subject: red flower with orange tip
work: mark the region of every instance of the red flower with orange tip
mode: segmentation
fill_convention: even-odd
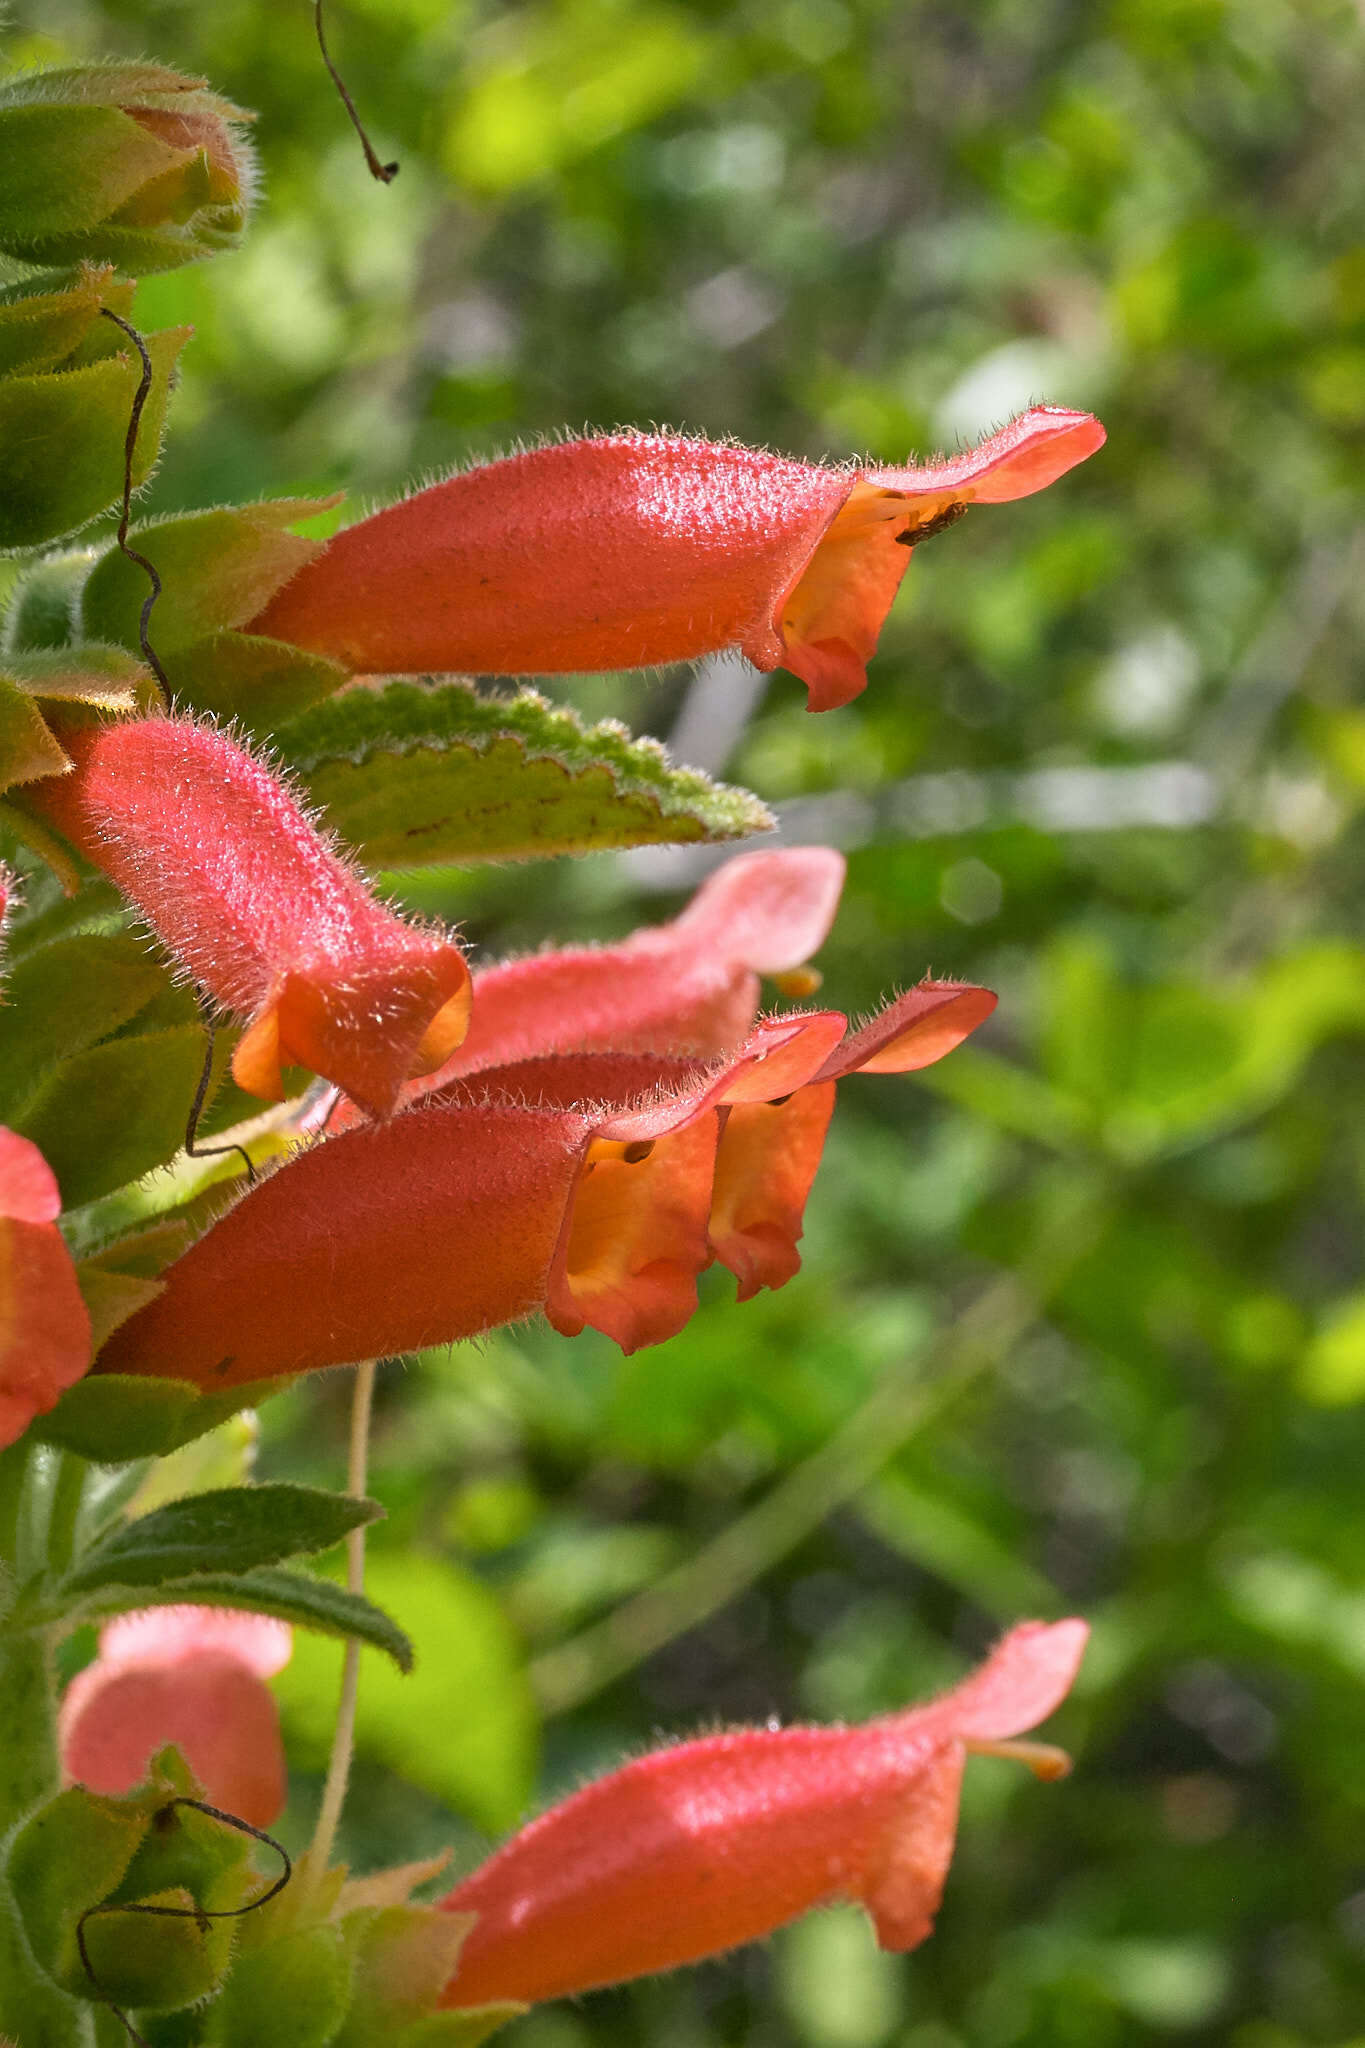
[[[763,671],[785,666],[807,683],[811,710],[831,709],[855,697],[914,544],[971,504],[1005,502],[1043,489],[1103,444],[1105,430],[1090,414],[1036,406],[974,449],[941,462],[910,468],[818,467],[735,445],[629,432],[544,447],[457,475],[350,527],[278,591],[248,629],[334,658],[355,671],[524,674],[630,668],[687,660],[733,644]]]
[[[0,1447],[15,1443],[36,1417],[52,1409],[62,1393],[85,1373],[91,1354],[91,1326],[69,1252],[55,1224],[62,1205],[57,1180],[36,1146],[15,1132],[0,1126]]]
[[[223,731],[192,720],[152,716],[90,726],[62,735],[74,772],[34,783],[26,793],[139,909],[176,960],[223,1005],[251,1020],[234,1053],[232,1075],[245,1090],[271,1100],[283,1096],[282,1068],[297,1064],[332,1079],[370,1114],[388,1114],[409,1074],[441,1064],[464,1035],[469,1013],[469,973],[460,949],[445,934],[408,924],[375,898],[357,872],[338,857],[282,782]]]
[[[477,1915],[442,2003],[467,2008],[501,2000],[539,2002],[697,1961],[759,1938],[818,1905],[852,1899],[867,1908],[883,1949],[908,1951],[930,1934],[953,1850],[963,1767],[971,1752],[1016,1754],[1050,1777],[1069,1767],[1062,1752],[1011,1741],[1055,1710],[1073,1682],[1089,1631],[1075,1620],[1015,1627],[980,1668],[939,1700],[857,1726],[737,1730],[646,1755],[588,1787],[532,1823],[441,1901],[447,1910]]]
[[[630,1351],[677,1334],[697,1307],[696,1276],[717,1258],[738,1276],[740,1297],[783,1284],[798,1270],[802,1213],[840,1077],[853,1072],[907,1072],[942,1058],[992,1011],[995,996],[971,985],[925,982],[856,1032],[838,1012],[769,1019],[722,1061],[606,1053],[558,1054],[486,1070],[440,1089],[386,1124],[347,1130],[295,1157],[248,1193],[162,1275],[163,1292],[117,1329],[97,1361],[102,1371],[175,1376],[212,1389],[449,1342],[543,1310],[556,1329],[571,1336],[590,1323]]]
[[[287,1623],[261,1614],[192,1605],[170,1605],[124,1614],[101,1629],[97,1658],[73,1679],[61,1702],[58,1733],[64,1776],[98,1793],[121,1794],[141,1784],[154,1753],[170,1742],[178,1745],[210,1801],[255,1826],[267,1827],[283,1809],[288,1788],[277,1706],[265,1682],[289,1661],[293,1635]]]

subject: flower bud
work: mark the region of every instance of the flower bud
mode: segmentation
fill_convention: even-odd
[[[61,1701],[59,1737],[64,1775],[98,1793],[122,1794],[142,1783],[153,1755],[172,1741],[180,1749],[211,1802],[258,1827],[268,1827],[283,1808],[286,1794],[285,1762],[276,1703],[264,1681],[284,1666],[292,1652],[292,1633],[287,1623],[262,1614],[171,1604],[123,1615],[101,1629],[98,1657],[75,1677]]]
[[[265,766],[218,729],[190,720],[154,717],[62,729],[75,772],[28,784],[25,797],[116,882],[183,967],[225,1007],[250,1019],[233,1057],[233,1076],[246,1091],[274,1100],[283,1094],[282,1068],[301,1065],[334,1081],[372,1114],[388,1115],[408,1074],[442,1064],[463,1037],[469,1011],[469,974],[459,947],[442,932],[411,925],[386,908],[323,839],[289,791]]]
[[[36,1961],[61,1988],[80,1999],[160,2011],[176,2010],[204,1997],[220,1984],[231,1959],[234,1919],[206,1917],[231,1913],[240,1903],[251,1877],[249,1837],[188,1803],[200,1790],[171,1749],[156,1758],[147,1783],[128,1798],[113,1799],[74,1785],[37,1809],[10,1840],[7,1873],[11,1896]]]
[[[174,267],[234,244],[244,225],[253,182],[252,159],[239,129],[251,116],[204,88],[204,83],[158,65],[135,61],[24,73],[0,89],[0,249],[29,263],[64,265],[86,260],[111,262],[138,275]]]

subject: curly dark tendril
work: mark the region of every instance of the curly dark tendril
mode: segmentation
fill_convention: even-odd
[[[255,1169],[247,1149],[239,1143],[199,1146],[196,1141],[198,1124],[211,1083],[216,1036],[218,1025],[212,1006],[203,991],[196,990],[196,999],[206,1032],[206,1052],[186,1124],[185,1149],[187,1156],[197,1159],[224,1156],[235,1151],[245,1164],[248,1184],[255,1185]]]
[[[124,469],[121,514],[116,539],[121,552],[146,573],[151,587],[141,609],[139,621],[139,645],[144,661],[169,697],[171,691],[170,681],[149,640],[150,615],[162,589],[161,579],[153,563],[128,543],[133,483],[133,466],[141,417],[152,387],[153,371],[150,356],[142,336],[132,325],[107,307],[102,307],[101,314],[119,327],[135,346],[142,364],[141,379],[132,403],[124,450]]]
[[[76,1923],[76,1942],[81,1963],[92,1988],[138,2048],[151,2047],[122,2009],[104,1996],[89,1954],[85,1933],[86,1925],[92,1918],[113,1913],[191,1919],[203,1929],[209,1921],[245,1916],[263,1907],[282,1892],[292,1879],[293,1863],[280,1841],[252,1824],[209,1803],[186,1796],[176,1796],[157,1809],[153,1824],[164,1827],[176,1807],[190,1807],[260,1842],[277,1854],[283,1865],[282,1873],[262,1892],[242,1906],[211,1911],[200,1907],[177,1907],[146,1904],[100,1904],[84,1910]]]
[[[341,99],[362,146],[367,167],[373,178],[385,184],[389,184],[398,173],[400,167],[397,160],[385,164],[381,162],[369,139],[350,94],[328,51],[323,28],[323,0],[314,0],[314,18],[317,41],[326,68]]]

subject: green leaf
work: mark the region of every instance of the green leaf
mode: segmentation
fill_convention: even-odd
[[[45,281],[35,277],[28,286],[10,287],[0,292],[0,375],[44,371],[62,364],[83,344],[88,348],[92,328],[105,304],[128,318],[134,289],[130,280],[113,281],[113,266],[87,267],[46,291],[32,289]],[[114,352],[119,331],[108,321],[102,326],[109,339],[93,352],[103,356]]]
[[[183,1146],[187,1114],[203,1066],[205,1038],[199,1021],[177,1027],[112,1038],[67,1061],[45,1081],[14,1121],[14,1127],[38,1145],[57,1176],[66,1208],[88,1202],[166,1163]]]
[[[0,380],[0,447],[6,451],[0,477],[0,549],[35,547],[75,531],[117,502],[123,487],[125,446],[131,407],[142,377],[141,361],[130,343],[117,355],[74,370]],[[173,365],[191,330],[178,327],[144,337],[153,368],[153,382],[140,422],[133,472],[135,487],[146,482],[158,453]]]
[[[381,1762],[468,1815],[491,1833],[514,1825],[530,1795],[535,1760],[535,1714],[517,1642],[499,1602],[477,1579],[441,1559],[408,1552],[388,1552],[380,1545],[367,1557],[367,1588],[421,1647],[415,1673],[407,1680],[385,1666],[367,1672],[359,1695],[357,1737],[360,1754]],[[322,1646],[303,1640],[274,1684],[284,1715],[287,1744],[301,1763],[325,1762],[331,1739],[335,1672]]]
[[[9,601],[4,620],[4,643],[10,654],[32,650],[54,650],[68,646],[73,638],[75,608],[93,556],[92,549],[79,548],[43,558],[28,568]]]
[[[162,655],[177,704],[236,721],[247,730],[271,736],[277,724],[334,693],[350,680],[348,672],[338,663],[274,639],[228,629]]]
[[[141,660],[120,647],[88,641],[77,647],[13,651],[3,660],[3,672],[30,696],[55,702],[87,704],[111,711],[155,710],[163,707],[159,687]]]
[[[427,2016],[402,2029],[392,2037],[392,2048],[478,2048],[483,2041],[529,2009],[525,2005],[511,2002],[495,2002],[480,2007],[446,2011]]]
[[[285,1619],[298,1627],[333,1638],[355,1639],[386,1654],[404,1675],[413,1669],[414,1653],[409,1637],[381,1608],[332,1581],[301,1572],[264,1567],[245,1574],[209,1574],[169,1581],[155,1588],[120,1586],[101,1587],[79,1604],[83,1619],[99,1619],[152,1605],[199,1604],[240,1608]],[[319,1650],[319,1664],[326,1663],[326,1653]]]
[[[127,1025],[170,985],[165,972],[142,943],[128,933],[83,933],[62,938],[28,952],[14,964],[8,980],[6,1004],[0,1008],[0,1121],[13,1123],[49,1073]]]
[[[271,1482],[257,1486],[223,1488],[192,1495],[159,1508],[129,1524],[88,1552],[64,1583],[74,1592],[106,1585],[155,1586],[176,1578],[245,1572],[295,1556],[313,1554],[332,1548],[351,1530],[380,1518],[384,1511],[378,1503],[285,1482]]]
[[[243,1408],[256,1407],[280,1384],[276,1381],[249,1382],[221,1394],[207,1394],[188,1382],[147,1376],[93,1374],[68,1389],[56,1406],[32,1425],[34,1437],[103,1464],[120,1464],[152,1456],[164,1456],[211,1430]]]
[[[321,551],[322,542],[291,534],[288,527],[336,504],[336,498],[320,500],[288,499],[142,521],[131,529],[129,542],[157,568],[163,587],[155,609],[157,651],[183,648],[225,628],[241,628],[257,615],[275,592]],[[90,572],[80,601],[85,635],[138,649],[138,618],[148,590],[145,572],[111,545]]]
[[[239,2048],[239,2044],[251,2043],[253,2048],[326,2048],[344,2019],[350,2001],[351,1969],[339,1928],[324,1924],[300,1928],[239,1956],[222,1991],[210,2010],[202,2040],[205,2048]]]
[[[505,697],[485,697],[459,682],[424,687],[400,681],[380,690],[350,691],[300,715],[276,735],[282,761],[295,769],[334,825],[370,864],[387,867],[518,859],[654,843],[725,841],[772,829],[772,817],[756,797],[670,763],[657,741],[632,739],[614,720],[589,726],[530,689]]]
[[[97,1263],[86,1261],[77,1266],[77,1282],[91,1322],[91,1352],[95,1356],[115,1330],[163,1291],[159,1280],[100,1267]]]
[[[63,772],[71,765],[64,750],[48,728],[31,696],[4,675],[0,673],[0,789]]]
[[[355,1967],[353,2005],[332,2048],[366,2048],[378,2039],[407,2039],[407,2025],[424,2020],[456,1972],[459,1954],[471,1924],[468,1916],[447,1913],[434,1906],[403,1904],[352,1914],[343,1924]]]

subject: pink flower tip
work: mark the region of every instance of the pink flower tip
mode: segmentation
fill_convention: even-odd
[[[96,1792],[120,1795],[140,1783],[155,1752],[172,1742],[180,1749],[211,1802],[257,1827],[268,1826],[282,1809],[286,1793],[285,1763],[276,1704],[264,1681],[288,1662],[293,1638],[288,1624],[265,1615],[178,1604],[123,1615],[101,1630],[98,1656],[69,1685],[60,1707],[59,1740],[64,1775]]]

